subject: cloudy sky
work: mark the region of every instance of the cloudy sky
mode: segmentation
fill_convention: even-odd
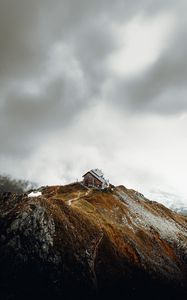
[[[0,0],[0,173],[9,174],[18,178],[25,178],[43,184],[67,183],[81,178],[82,173],[91,168],[101,168],[113,184],[123,184],[146,194],[157,191],[173,193],[187,201],[186,179],[187,173],[187,90],[186,82],[187,76],[187,21],[186,16],[187,4],[186,0],[134,0],[52,0]]]

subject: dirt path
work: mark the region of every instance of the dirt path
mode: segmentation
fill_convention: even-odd
[[[68,200],[68,205],[71,206],[72,202],[77,201],[81,198],[79,197],[83,197],[88,195],[91,191],[91,189],[90,189],[86,191],[84,195],[81,195],[81,192],[78,193],[77,197],[73,198]]]
[[[71,205],[73,201],[77,201],[80,197],[80,192],[79,192],[77,197],[73,198],[68,200],[68,205]]]

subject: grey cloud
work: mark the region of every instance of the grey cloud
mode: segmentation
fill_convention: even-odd
[[[166,106],[168,107],[168,113],[182,112],[183,110],[187,110],[187,105],[186,98],[184,95],[184,91],[187,95],[186,85],[187,71],[187,63],[185,58],[187,50],[187,43],[183,42],[184,36],[181,36],[181,39],[177,39],[173,48],[171,48],[165,53],[156,65],[143,76],[136,81],[136,80],[127,87],[129,91],[129,95],[133,102],[141,102],[145,108],[145,110],[147,105],[149,110],[152,106],[152,109],[156,108],[158,102],[162,103],[158,112],[162,113],[162,109]],[[163,113],[167,113],[167,109],[163,109]],[[177,46],[182,43],[182,47]]]
[[[0,132],[0,139],[4,141],[1,145],[1,152],[23,155],[24,151],[31,151],[36,147],[38,143],[41,143],[43,134],[49,133],[58,128],[66,127],[66,124],[70,122],[74,115],[76,115],[83,105],[85,101],[85,98],[81,98],[79,91],[72,83],[63,78],[59,78],[50,83],[46,88],[45,92],[34,97],[31,95],[17,91],[13,94],[10,94],[5,101],[2,112],[0,122],[1,131]]]
[[[15,0],[0,0],[0,138],[0,160],[5,157],[15,162],[19,156],[19,161],[26,160],[43,145],[44,149],[50,135],[58,136],[60,130],[59,139],[63,140],[62,152],[66,144],[68,128],[80,114],[84,119],[91,105],[101,105],[110,98],[113,109],[117,107],[123,112],[151,113],[155,112],[165,114],[178,112],[186,109],[185,98],[186,93],[185,89],[186,67],[185,61],[186,45],[184,40],[186,24],[179,23],[173,42],[168,49],[148,71],[131,80],[120,81],[108,72],[107,57],[116,50],[118,45],[111,31],[112,24],[118,22],[125,23],[138,14],[153,16],[159,13],[174,9],[179,19],[182,5],[185,1],[178,2],[173,0],[158,1],[144,0],[140,1],[108,0]],[[105,122],[108,126],[106,113],[104,118],[93,124],[98,128],[94,132],[92,142],[96,144],[95,151],[89,153],[94,156],[98,148],[104,148],[111,147],[110,141],[115,141],[117,126],[115,132],[107,131],[112,136],[108,139],[104,138],[105,134],[100,130]],[[63,45],[69,54],[60,56],[51,61],[51,53],[56,45]],[[103,88],[109,79],[112,83],[111,93],[107,99],[103,99]],[[84,135],[84,130],[89,131],[86,122],[77,133],[77,145],[80,137]],[[30,82],[34,82],[39,90],[35,93],[25,88]],[[66,163],[69,169],[69,164],[73,165],[72,157],[67,157]],[[58,59],[61,70],[56,73],[54,64],[58,65]],[[82,144],[91,143],[88,134]],[[94,120],[90,119],[90,127]],[[82,147],[79,152],[79,157],[82,152]],[[181,87],[180,96],[179,102],[179,91]],[[118,123],[118,117],[114,122]],[[76,148],[76,142],[72,145]],[[94,117],[97,119],[98,112]],[[109,158],[113,155],[109,153]]]
[[[10,79],[10,77],[19,76],[28,74],[32,71],[36,71],[40,65],[39,63],[42,58],[44,51],[45,45],[42,45],[41,34],[41,26],[39,20],[39,11],[38,9],[40,1],[31,1],[27,1],[19,0],[15,2],[10,0],[6,1],[2,0],[0,2],[0,66],[1,64],[0,74],[1,78]]]
[[[90,100],[99,92],[98,86],[103,78],[102,74],[103,70],[96,63],[98,57],[102,52],[106,53],[110,41],[106,39],[104,30],[100,33],[97,23],[92,16],[99,14],[100,6],[84,1],[53,1],[25,1],[20,0],[16,1],[2,1],[0,12],[0,76],[2,89],[0,94],[1,102],[0,122],[1,128],[0,136],[4,143],[1,143],[0,149],[2,153],[9,153],[23,155],[24,152],[30,151],[38,145],[38,136],[42,140],[42,135],[53,130],[66,126],[75,115],[84,107],[88,105]],[[70,63],[58,74],[52,77],[48,69],[50,51],[56,43],[68,44],[72,51],[73,55],[72,59],[78,62],[79,71],[83,73],[83,83],[81,83],[78,75],[76,79],[76,70],[73,69],[74,74],[73,79],[68,73],[68,67],[72,69],[71,62],[64,61],[64,65]],[[46,75],[50,77],[45,85],[43,90],[36,95],[27,92],[23,92],[25,82],[33,81],[40,82],[40,78]],[[93,47],[99,41],[97,49],[99,53],[95,55]],[[15,81],[19,83],[17,88],[11,88]],[[65,56],[59,59],[67,60]]]
[[[119,106],[125,109],[139,113],[173,114],[182,113],[187,110],[187,103],[186,99],[187,91],[186,87],[187,69],[186,52],[187,54],[186,27],[187,23],[184,13],[186,5],[183,1],[184,5],[178,6],[177,15],[177,23],[172,35],[172,39],[164,50],[156,63],[151,66],[147,71],[139,74],[132,79],[118,80],[118,83],[114,78],[113,86],[110,91],[112,96],[111,97],[112,101],[118,102]]]
[[[16,0],[1,0],[0,3],[0,63],[1,67],[0,71],[0,75],[5,77],[20,76],[27,76],[33,72],[42,72],[46,57],[47,51],[51,44],[60,39],[71,38],[78,40],[78,36],[80,37],[79,46],[82,40],[80,28],[87,28],[88,33],[90,25],[97,22],[102,16],[112,21],[120,18],[124,21],[140,11],[149,12],[153,11],[155,13],[164,6],[173,3],[173,1],[160,1],[153,3],[149,0],[145,0],[140,2],[124,1],[108,1],[104,0],[96,1],[87,1],[83,0],[75,1],[72,0],[66,1],[55,0],[52,2],[48,0]],[[108,26],[100,29],[105,31],[107,36]],[[89,40],[89,35],[85,39]],[[104,49],[106,47],[103,42]]]

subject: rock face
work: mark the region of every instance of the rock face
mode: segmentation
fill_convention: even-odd
[[[171,211],[162,205],[144,198],[144,196],[133,190],[129,190],[122,186],[116,187],[111,186],[103,191],[85,188],[80,183],[65,186],[45,187],[41,189],[42,195],[37,197],[30,197],[26,194],[20,195],[9,193],[0,194],[0,299],[76,299],[79,295],[83,299],[99,298],[136,299],[140,297],[162,299],[179,299],[187,294],[187,218]]]

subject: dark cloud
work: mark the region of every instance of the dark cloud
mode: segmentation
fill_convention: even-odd
[[[184,113],[187,109],[187,103],[186,98],[187,92],[186,88],[187,66],[186,58],[187,44],[185,37],[186,33],[186,19],[184,15],[184,11],[186,4],[181,2],[181,6],[178,6],[175,11],[177,19],[175,28],[173,30],[171,38],[157,61],[144,72],[142,72],[132,78],[123,80],[123,79],[114,80],[110,91],[112,96],[111,99],[116,102],[125,109],[139,113],[173,114]]]
[[[125,118],[130,115],[147,116],[154,114],[167,116],[185,112],[187,108],[186,95],[186,79],[187,73],[186,56],[187,44],[185,39],[186,35],[185,1],[163,0],[152,1],[148,0],[137,1],[111,0],[53,0],[0,0],[0,152],[0,166],[3,171],[9,170],[14,167],[14,175],[24,174],[27,165],[21,166],[21,162],[29,160],[32,171],[42,162],[41,170],[45,169],[45,164],[52,155],[48,147],[49,140],[53,140],[51,136],[63,141],[63,145],[59,146],[54,140],[54,147],[59,148],[53,171],[63,166],[65,170],[72,169],[75,162],[70,160],[76,157],[77,169],[80,169],[79,160],[86,167],[91,167],[91,163],[96,162],[100,163],[105,158],[117,160],[119,166],[117,146],[113,147],[116,138],[121,139],[118,145],[125,153],[128,143],[136,155],[135,146],[131,141],[131,132],[135,140],[134,125],[139,126],[138,119],[132,123],[125,124]],[[172,39],[162,51],[157,60],[145,70],[130,77],[122,78],[109,70],[108,58],[120,48],[120,42],[115,35],[113,28],[116,24],[125,26],[135,17],[139,15],[143,18],[154,19],[157,15],[172,12],[177,20],[172,33]],[[108,107],[112,110],[119,113],[114,121]],[[39,151],[38,162],[33,165],[34,158]],[[31,171],[30,179],[35,180],[33,173],[40,177],[36,172]],[[89,157],[80,160],[82,152]],[[141,166],[141,173],[150,173]],[[126,137],[126,145],[121,141]],[[114,131],[112,122],[116,123]],[[92,109],[95,113],[89,114]],[[151,122],[147,121],[148,128]],[[109,151],[111,147],[115,152]],[[95,111],[95,106],[100,108]]]
[[[0,75],[6,77],[26,75],[28,76],[34,74],[38,71],[42,72],[48,50],[51,45],[60,39],[65,40],[74,39],[78,47],[83,47],[82,42],[92,45],[94,50],[98,42],[98,47],[95,55],[99,55],[110,43],[105,44],[105,40],[108,34],[109,28],[106,23],[102,22],[102,18],[111,22],[118,20],[124,21],[130,18],[135,14],[141,11],[149,13],[155,13],[169,4],[175,1],[157,1],[157,3],[152,3],[148,0],[132,2],[133,1],[108,1],[104,0],[96,1],[90,1],[80,0],[75,2],[74,0],[65,1],[56,0],[52,2],[48,0],[17,0],[16,2],[12,0],[1,0],[0,5],[0,41],[1,49],[0,62],[1,68]],[[105,32],[106,37],[103,36],[103,41],[101,41],[101,32]],[[95,33],[95,39],[93,36]]]
[[[137,105],[140,109],[150,112],[169,114],[181,113],[187,110],[187,105],[186,96],[187,92],[186,87],[187,68],[187,64],[185,59],[187,48],[187,43],[183,43],[183,47],[177,47],[182,42],[183,36],[180,41],[177,37],[174,47],[169,49],[160,59],[158,63],[154,66],[143,76],[134,81],[129,83],[126,88],[129,99],[131,100],[132,108]]]
[[[0,121],[1,132],[0,133],[0,139],[5,141],[1,145],[1,151],[5,153],[10,153],[14,154],[17,152],[22,156],[24,151],[32,151],[38,141],[42,141],[42,136],[52,131],[56,128],[62,128],[66,126],[78,112],[84,104],[85,98],[80,92],[79,87],[75,85],[75,82],[66,78],[58,78],[48,84],[43,93],[34,96],[17,90],[9,94],[5,100]],[[35,142],[33,145],[33,139]]]

